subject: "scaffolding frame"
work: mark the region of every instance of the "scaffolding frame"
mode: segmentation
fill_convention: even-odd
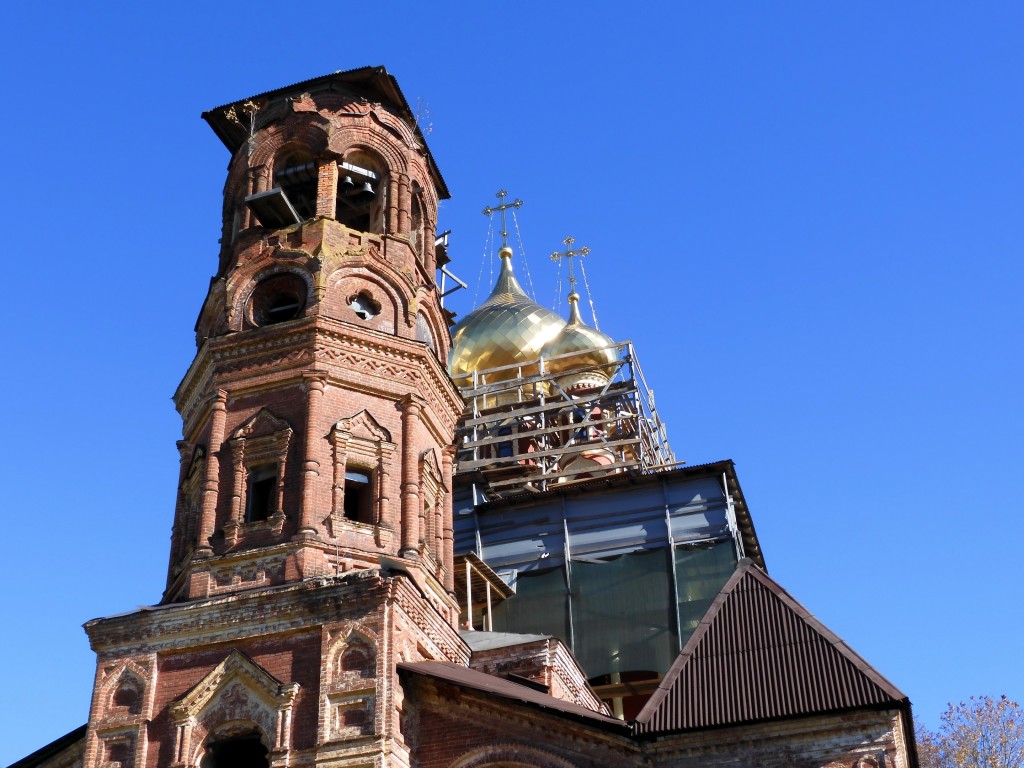
[[[644,377],[631,342],[625,340],[594,351],[611,350],[615,362],[585,365],[575,364],[580,357],[579,352],[476,371],[455,380],[467,405],[456,434],[457,474],[471,477],[488,498],[505,497],[527,492],[544,492],[557,483],[571,483],[620,472],[648,473],[666,470],[679,465],[669,445],[666,428],[657,413],[653,395]],[[573,381],[607,379],[602,386],[573,387]]]

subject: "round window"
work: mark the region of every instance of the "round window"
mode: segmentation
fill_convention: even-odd
[[[255,325],[262,326],[287,321],[299,316],[305,309],[307,289],[305,281],[295,274],[280,274],[268,278],[260,282],[254,291],[250,300],[250,316]]]

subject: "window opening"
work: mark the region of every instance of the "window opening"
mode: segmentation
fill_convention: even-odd
[[[268,751],[256,734],[212,742],[207,747],[199,768],[269,768]]]
[[[277,464],[259,466],[249,469],[246,518],[246,522],[266,521],[273,513],[274,499],[277,483]]]
[[[288,200],[297,213],[305,220],[314,217],[316,213],[318,178],[318,169],[315,161],[306,153],[295,153],[290,155],[280,163],[281,168],[275,174],[275,180],[277,184],[284,192]]]
[[[260,282],[254,291],[250,301],[252,322],[257,325],[269,325],[287,321],[298,317],[305,308],[307,289],[305,281],[298,275],[287,273],[274,275]]]
[[[424,245],[422,236],[423,222],[422,207],[419,198],[421,191],[418,184],[414,184],[411,211],[411,225],[410,240],[419,261],[423,262],[423,249]]]
[[[370,320],[377,316],[381,310],[381,305],[377,302],[365,291],[361,291],[349,299],[349,306],[361,320]]]
[[[370,474],[360,471],[346,471],[345,476],[344,501],[344,513],[346,518],[353,521],[364,523],[371,523],[372,495]]]
[[[130,714],[138,714],[140,710],[140,699],[139,692],[134,686],[129,683],[124,683],[115,692],[113,698],[113,706],[127,709]]]
[[[339,179],[336,210],[336,219],[347,227],[366,232],[376,232],[380,230],[382,192],[384,185],[380,175],[369,167],[369,158],[358,154],[352,158],[353,162],[343,162],[339,164]]]

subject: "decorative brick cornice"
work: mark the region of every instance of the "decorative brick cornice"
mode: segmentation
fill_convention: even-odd
[[[400,345],[394,343],[395,337],[379,340],[367,332],[353,332],[343,327],[327,327],[326,321],[320,331],[316,354],[318,359],[328,363],[343,364],[345,371],[355,371],[381,378],[382,384],[386,383],[389,395],[402,389],[422,396],[431,406],[426,410],[440,422],[434,426],[429,418],[425,420],[438,440],[447,444],[465,405],[450,378],[430,351],[421,344],[406,340]]]
[[[429,604],[408,579],[400,578],[392,580],[390,600],[437,649],[441,656],[439,660],[468,665],[470,656],[467,648],[453,628],[443,620],[437,609],[427,610]]]
[[[431,406],[429,410],[439,423],[431,426],[436,438],[446,442],[464,408],[462,399],[447,373],[434,354],[421,343],[376,331],[346,327],[343,323],[326,318],[311,318],[299,326],[282,333],[267,333],[267,328],[248,331],[209,341],[200,350],[174,397],[184,422],[186,437],[193,428],[205,393],[215,380],[218,386],[227,386],[234,396],[243,393],[245,379],[258,375],[265,376],[277,371],[288,376],[319,361],[326,365],[325,373],[330,374],[330,363],[343,364],[346,369],[383,377],[389,386],[416,392],[427,399]]]
[[[361,570],[334,577],[326,577],[295,583],[150,608],[121,616],[92,620],[85,625],[93,649],[102,656],[165,652],[219,642],[235,641],[251,637],[312,628],[351,614],[365,611],[367,605],[384,601],[386,580],[378,570]]]

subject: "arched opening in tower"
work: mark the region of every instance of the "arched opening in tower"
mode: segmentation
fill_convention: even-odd
[[[200,768],[269,768],[268,749],[263,745],[257,733],[244,735],[215,741],[208,744],[203,758],[200,764]]]

